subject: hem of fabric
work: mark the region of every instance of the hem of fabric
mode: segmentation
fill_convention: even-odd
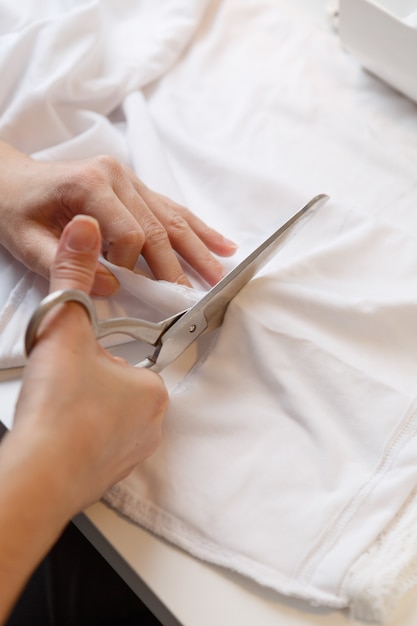
[[[337,610],[346,609],[348,605],[346,597],[329,594],[309,585],[301,584],[296,580],[286,576],[267,566],[222,547],[172,515],[149,502],[139,502],[124,484],[118,483],[108,490],[103,498],[103,502],[130,521],[136,523],[180,548],[193,556],[202,560],[235,572],[248,578],[260,585],[285,596],[294,598],[308,603],[313,607],[325,607],[331,610]]]
[[[394,610],[402,596],[413,587],[417,585],[417,487],[415,487],[404,504],[391,523],[376,539],[366,552],[358,558],[348,572],[342,587],[343,594],[351,599],[349,605],[351,614],[354,619],[383,624]]]

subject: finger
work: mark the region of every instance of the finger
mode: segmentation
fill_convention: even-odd
[[[149,206],[158,216],[162,223],[164,223],[163,217],[159,214],[161,209],[165,212],[174,213],[182,217],[193,231],[206,246],[210,250],[214,253],[220,256],[231,256],[236,252],[237,244],[233,241],[225,237],[217,231],[211,228],[202,220],[185,207],[174,202],[168,198],[160,194],[155,193],[143,185],[141,192],[142,196]]]
[[[145,238],[140,222],[135,218],[130,209],[130,204],[135,202],[137,195],[130,178],[126,173],[127,168],[119,163],[112,157],[102,156],[95,159],[79,173],[76,185],[71,186],[70,194],[65,198],[65,206],[78,207],[78,211],[95,218],[99,222],[102,236],[106,243],[107,249],[106,253],[108,260],[115,264],[133,270],[141,253]]]
[[[61,290],[76,289],[89,293],[94,281],[101,244],[101,239],[98,224],[95,219],[87,216],[77,215],[65,226],[58,244],[55,258],[51,266],[50,279],[50,292]],[[93,338],[87,322],[87,316],[79,317],[79,305],[72,303],[66,303],[64,307],[58,307],[49,312],[42,321],[37,331],[36,340],[50,338],[59,337],[62,349],[68,343],[73,346],[74,333],[68,333],[68,328],[84,333],[83,340],[85,346],[86,338]],[[40,343],[45,345],[45,340]],[[81,318],[85,321],[80,323]],[[36,341],[35,350],[38,344]]]
[[[113,264],[130,269],[134,268],[142,251],[145,239],[145,235],[141,226],[126,209],[124,205],[119,202],[117,207],[115,202],[112,207],[117,209],[111,221],[112,211],[108,211],[105,222],[101,217],[100,221],[103,237],[107,244],[106,258]]]
[[[134,268],[141,253],[145,239],[145,235],[140,224],[126,207],[125,201],[124,203],[112,189],[105,197],[99,197],[93,206],[86,207],[86,213],[99,221],[102,235],[107,245],[107,250],[106,255],[109,261],[116,265],[132,269]]]
[[[89,293],[92,287],[96,271],[101,244],[100,232],[97,221],[89,216],[77,215],[66,226],[63,231],[52,266],[50,276],[50,291],[65,289],[79,289]]]
[[[176,204],[176,210],[187,222],[191,228],[203,243],[214,253],[220,256],[232,256],[236,251],[238,246],[235,242],[225,237],[217,231],[211,228],[203,221],[190,211],[184,207]]]
[[[167,236],[167,246],[161,246],[159,250],[154,246],[152,252],[159,255],[154,261],[154,266],[160,265],[160,271],[168,272],[169,268],[170,258],[169,254],[174,248],[178,254],[211,285],[215,284],[223,277],[225,272],[221,263],[212,255],[207,247],[192,230],[187,222],[178,213],[163,217],[162,225]]]
[[[97,296],[110,296],[114,294],[119,290],[120,284],[116,277],[106,268],[103,265],[99,263],[97,267],[92,288],[91,290],[91,294]]]
[[[195,270],[211,285],[216,284],[224,275],[225,271],[223,265],[212,254],[206,242],[209,242],[216,253],[231,254],[236,251],[236,245],[231,242],[220,245],[219,240],[224,240],[222,236],[208,228],[205,224],[185,208],[175,204],[160,195],[160,203],[153,199],[152,209],[157,215],[168,236],[172,248]]]
[[[164,205],[170,202],[167,198],[153,194],[141,183],[127,166],[123,166],[111,159],[100,159],[100,168],[104,173],[104,178],[99,177],[97,189],[105,189],[100,195],[94,193],[94,203],[83,209],[88,213],[100,219],[102,235],[108,244],[107,257],[112,263],[133,269],[140,254],[144,256],[151,270],[156,278],[191,286],[182,268],[174,249],[179,251],[182,255],[209,283],[214,284],[224,275],[224,270],[218,260],[213,257],[205,244],[193,233],[186,220],[182,221],[172,208],[165,217]],[[197,221],[199,229],[215,249],[228,254],[233,252],[235,248],[231,242],[225,245],[225,240],[215,232],[203,227],[203,222]],[[148,196],[158,198],[150,209],[142,195],[143,190]],[[184,228],[175,228],[178,218],[184,224]],[[99,208],[100,214],[94,215]]]
[[[12,251],[15,257],[23,263],[30,269],[49,280],[51,271],[58,247],[59,240],[61,232],[53,229],[49,230],[43,226],[35,225],[24,233],[20,240],[20,248]],[[91,293],[97,296],[110,296],[117,292],[119,288],[119,282],[115,276],[106,268],[102,265],[98,263]]]
[[[115,184],[114,190],[125,211],[136,224],[136,232],[140,227],[143,237],[136,249],[136,254],[141,253],[148,263],[149,267],[156,279],[183,284],[187,286],[191,286],[172,246],[166,229],[157,218],[140,195],[136,187],[133,183],[134,175],[126,168],[128,174],[122,184]],[[126,241],[127,235],[133,236],[133,227],[128,233],[124,232],[123,241],[121,236],[116,240],[113,233],[107,254],[108,261],[120,265],[120,247],[123,252],[122,242]]]
[[[152,216],[152,219],[145,229],[146,238],[142,253],[148,264],[156,279],[163,280],[184,285],[190,287],[191,285],[184,272],[173,248],[167,232],[162,224]]]
[[[210,252],[224,256],[229,256],[235,253],[237,245],[214,230],[210,228],[190,211],[184,207],[175,203],[166,197],[151,191],[138,180],[137,187],[145,200],[149,203],[149,207],[156,216],[164,229],[170,242],[170,246],[195,270],[211,285],[215,284],[225,275],[224,267]],[[169,256],[159,258],[159,263],[165,267],[169,262]],[[161,252],[167,252],[164,247]]]

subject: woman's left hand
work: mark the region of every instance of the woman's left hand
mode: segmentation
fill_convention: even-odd
[[[177,253],[212,286],[225,274],[221,263],[212,255],[229,256],[235,252],[236,245],[208,226],[186,208],[147,188],[128,167],[109,156],[100,156],[78,161],[56,162],[38,162],[5,143],[0,141],[0,181],[3,191],[0,207],[1,232],[0,241],[13,255],[31,269],[48,278],[62,230],[75,214],[85,214],[95,218],[99,222],[108,261],[133,270],[140,254],[144,257],[155,278],[191,286],[177,257]],[[118,289],[118,281],[107,269],[98,265],[93,288],[94,295],[109,295]]]

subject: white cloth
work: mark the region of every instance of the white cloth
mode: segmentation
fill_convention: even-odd
[[[241,245],[236,257],[225,262],[231,267],[312,196],[323,191],[332,198],[231,303],[220,331],[204,346],[204,356],[172,393],[163,442],[156,454],[106,494],[106,500],[123,513],[199,557],[233,569],[277,591],[333,607],[350,606],[356,616],[383,620],[395,600],[416,578],[417,539],[410,530],[416,525],[417,441],[416,423],[417,337],[414,330],[417,317],[417,119],[415,106],[364,72],[344,53],[330,24],[309,22],[294,12],[282,12],[273,0],[228,0],[198,3],[194,0],[71,2],[12,5],[0,1],[0,67],[7,81],[0,97],[0,136],[43,159],[74,158],[106,151],[131,164],[148,185],[182,202]],[[3,300],[1,362],[18,362],[22,320],[45,286],[6,257],[1,259]],[[135,308],[135,294],[140,296],[137,315],[162,316],[166,309],[190,300],[191,292],[124,273],[127,289],[110,303],[98,302],[103,314]]]

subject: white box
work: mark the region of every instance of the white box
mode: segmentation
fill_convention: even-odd
[[[339,24],[341,41],[345,48],[358,58],[362,65],[374,74],[401,92],[417,102],[417,0],[340,0],[340,20]]]

